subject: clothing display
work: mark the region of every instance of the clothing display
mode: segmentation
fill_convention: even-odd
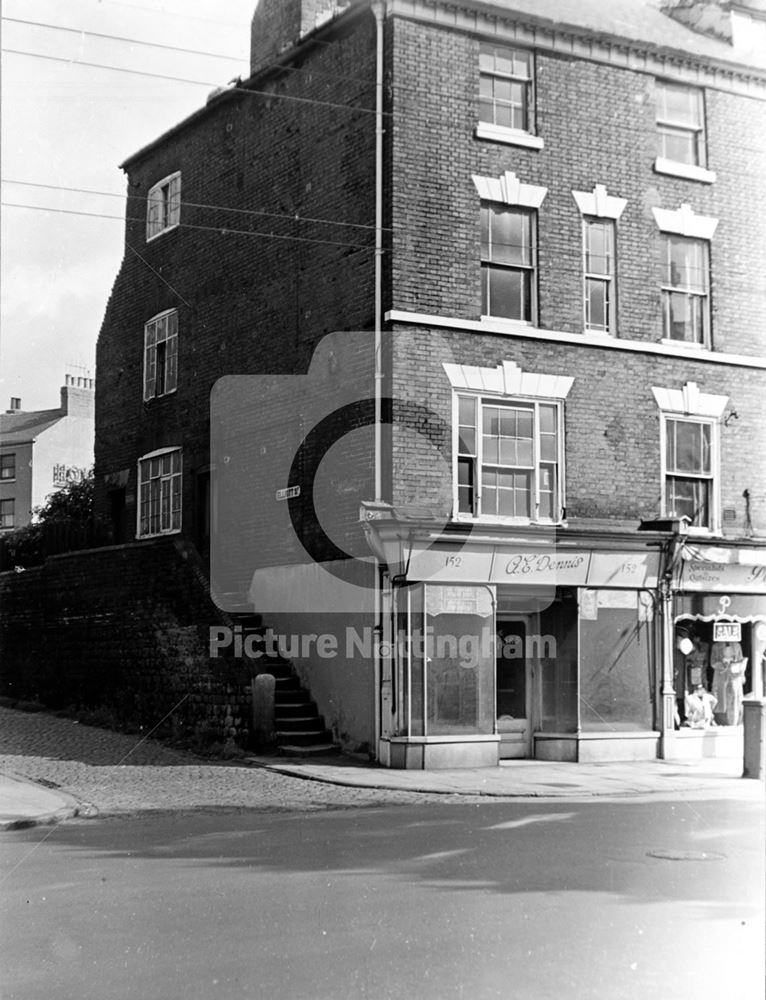
[[[744,658],[741,644],[736,642],[715,642],[712,647],[711,656],[711,665],[713,669],[712,695],[716,698],[715,719],[718,724],[731,726],[742,724],[742,704],[745,673],[748,660]]]

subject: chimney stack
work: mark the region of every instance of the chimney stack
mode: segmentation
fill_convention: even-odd
[[[252,74],[273,62],[287,49],[348,5],[348,0],[281,0],[258,0],[251,24],[251,47],[250,70]]]
[[[21,413],[21,398],[17,397],[10,397],[10,407],[6,412],[9,414]]]
[[[65,384],[61,389],[61,410],[63,415],[79,417],[94,417],[95,403],[94,379],[89,376],[76,376],[69,374],[65,374]]]

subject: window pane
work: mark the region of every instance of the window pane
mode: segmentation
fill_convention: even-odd
[[[586,226],[586,271],[591,274],[611,275],[613,270],[614,248],[614,231],[612,223],[607,223],[587,221]]]
[[[675,469],[680,471],[693,472],[701,472],[701,425],[695,422],[683,421],[676,421],[676,454]]]
[[[694,128],[698,127],[701,123],[699,92],[688,87],[663,84],[658,86],[658,119]]]
[[[659,155],[676,162],[694,165],[699,165],[698,146],[699,148],[698,133],[694,132],[662,128],[659,132],[660,145],[659,150]]]
[[[531,315],[529,294],[530,282],[530,272],[505,269],[490,268],[489,273],[489,292],[488,315],[528,321]]]
[[[667,482],[668,504],[668,515],[678,517],[687,516],[694,526],[704,527],[709,526],[710,481],[705,479],[686,479],[669,476]]]
[[[608,299],[609,283],[606,281],[588,278],[586,282],[586,327],[593,330],[608,331],[609,327],[609,308]]]
[[[704,343],[704,320],[707,301],[705,297],[697,295],[689,295],[679,292],[664,292],[666,302],[664,312],[665,327],[664,334],[668,338],[687,342],[698,343]]]
[[[529,265],[531,248],[530,216],[522,213],[507,210],[493,205],[491,217],[491,259],[497,263]]]

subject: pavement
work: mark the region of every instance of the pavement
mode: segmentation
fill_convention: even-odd
[[[503,762],[499,767],[432,771],[391,770],[350,757],[288,759],[253,755],[237,761],[210,761],[140,736],[131,736],[80,724],[70,719],[0,707],[0,829],[15,829],[74,818],[205,809],[312,810],[453,800],[479,802],[490,798],[568,798],[720,795],[763,799],[763,782],[741,778],[741,760],[663,761],[577,764],[526,760]]]

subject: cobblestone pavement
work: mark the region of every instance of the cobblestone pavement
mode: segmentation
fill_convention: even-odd
[[[217,807],[303,810],[397,804],[450,800],[450,796],[365,788],[351,788],[318,783],[236,763],[208,761],[165,746],[153,740],[120,734],[41,713],[28,713],[0,707],[0,770],[64,790],[99,814],[130,813],[148,810],[179,810]],[[461,802],[471,801],[460,795]]]

